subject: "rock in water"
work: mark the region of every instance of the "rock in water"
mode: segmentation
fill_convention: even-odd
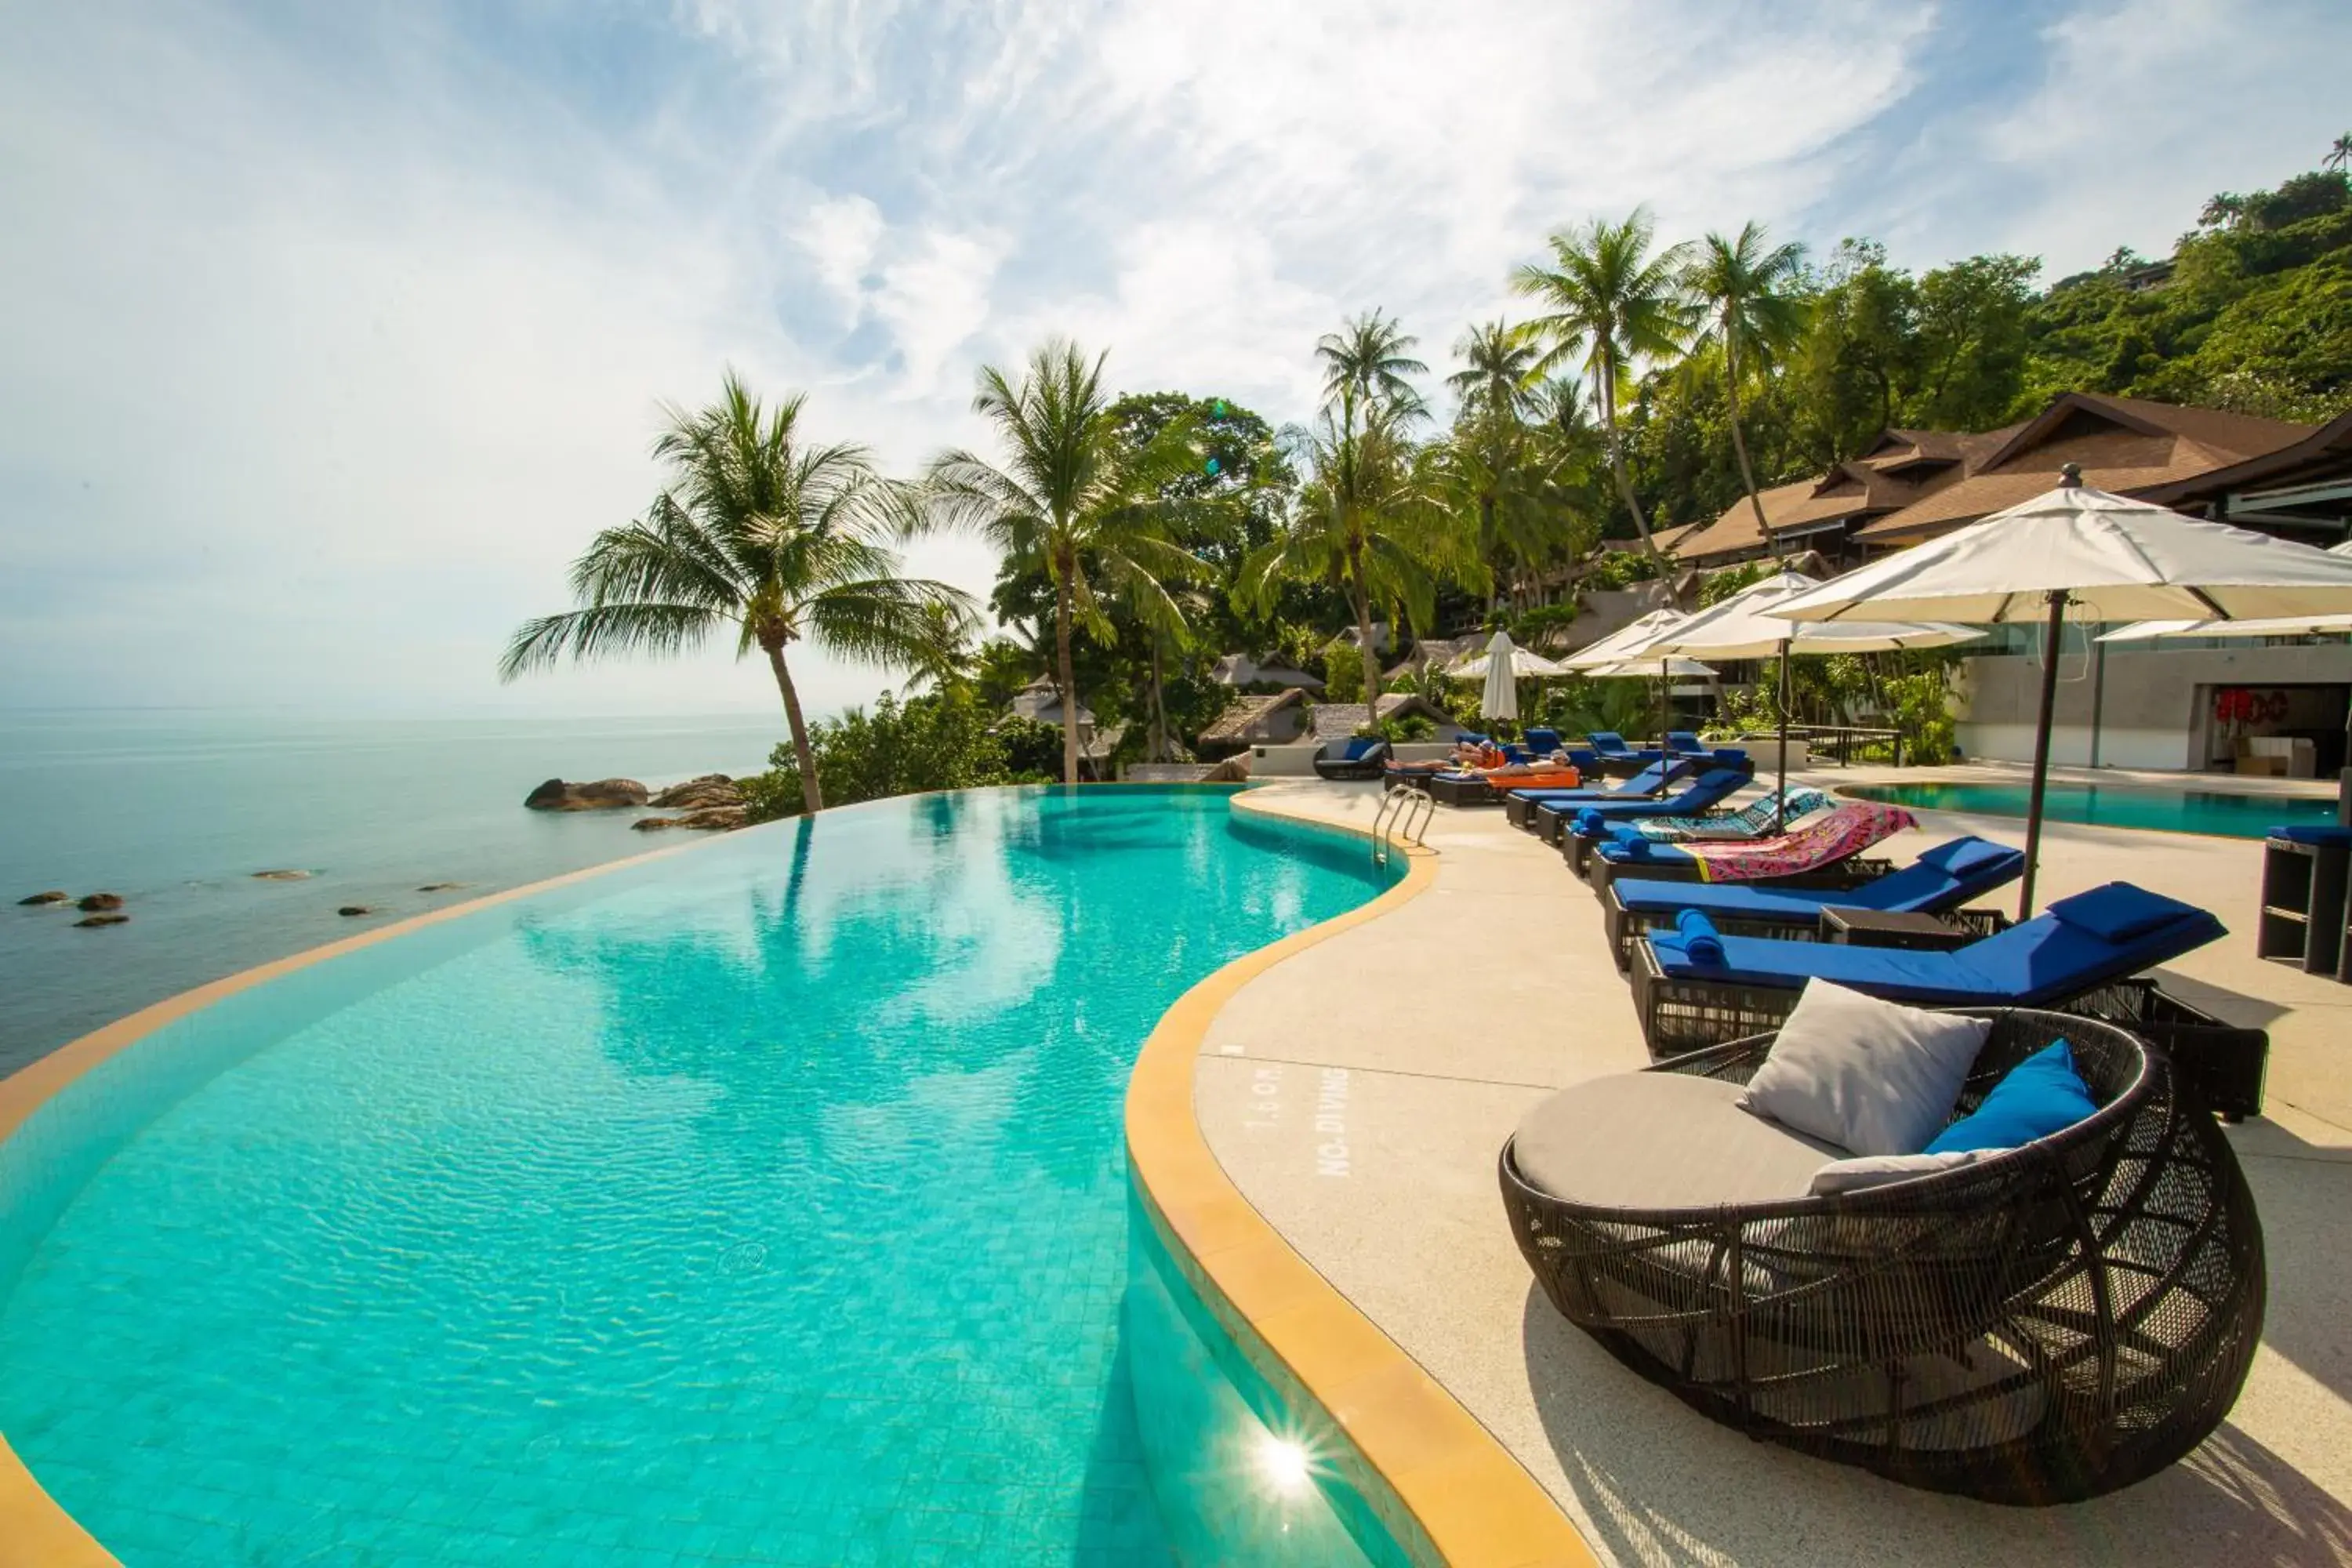
[[[631,824],[633,830],[644,832],[666,829],[680,826],[680,819],[662,816],[653,816],[639,819]]]
[[[373,906],[355,905],[347,905],[338,908],[338,915],[344,917],[358,917],[371,914],[374,912]]]
[[[76,907],[84,911],[109,911],[120,910],[124,902],[121,896],[110,892],[97,892],[86,896],[79,900]]]
[[[689,810],[738,805],[743,801],[736,782],[725,774],[715,773],[700,776],[669,787],[653,795],[647,804],[657,808],[677,808]]]
[[[131,917],[118,912],[100,912],[88,915],[73,923],[78,928],[100,928],[115,926],[127,922]]]
[[[416,891],[429,893],[462,889],[467,885],[459,882],[436,882],[420,886]]]
[[[645,806],[649,795],[644,784],[629,779],[612,778],[590,783],[572,783],[552,778],[537,786],[526,798],[525,807],[535,810],[576,811]]]
[[[713,806],[693,811],[677,821],[677,826],[690,829],[720,831],[740,828],[746,825],[747,809],[740,805]]]
[[[307,869],[283,868],[259,870],[251,874],[253,878],[259,879],[282,880],[290,881],[309,879],[314,874]]]
[[[70,895],[64,890],[53,889],[39,892],[17,900],[21,906],[47,906],[70,902]]]

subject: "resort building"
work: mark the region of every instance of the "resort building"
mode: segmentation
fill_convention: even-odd
[[[2052,488],[2063,464],[2078,464],[2085,484],[2310,544],[2335,546],[2352,527],[2352,414],[2321,426],[2087,393],[2067,393],[2022,423],[1979,434],[1889,428],[1867,452],[1819,476],[1761,491],[1763,520],[1745,497],[1704,527],[1674,532],[1676,562],[1699,573],[1770,557],[1817,575],[1830,575],[1951,531]],[[2352,668],[2340,640],[2240,638],[2104,645],[2095,639],[2109,627],[2070,625],[2062,648],[2053,760],[2069,764],[2184,770],[2239,770],[2325,776],[2344,765]],[[1963,662],[1955,689],[1960,749],[1971,759],[2030,760],[2042,658],[2036,631],[2010,626]]]
[[[1239,696],[1198,735],[1195,749],[1203,758],[1221,758],[1261,745],[1291,743],[1300,738],[1308,719],[1305,691],[1294,688],[1276,694]]]
[[[1381,722],[1394,722],[1418,717],[1428,720],[1435,730],[1434,740],[1450,743],[1462,733],[1462,726],[1445,710],[1418,694],[1392,692],[1381,694],[1375,704],[1351,703],[1328,703],[1316,705],[1311,713],[1309,738],[1319,743],[1350,738],[1371,722],[1375,710]]]

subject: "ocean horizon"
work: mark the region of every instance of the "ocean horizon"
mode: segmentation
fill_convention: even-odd
[[[632,777],[655,788],[704,773],[756,773],[785,731],[782,713],[646,717],[317,717],[250,711],[148,710],[0,711],[0,781],[19,818],[0,844],[0,1072],[3,1076],[102,1025],[194,985],[408,916],[680,841],[681,834],[633,832],[639,812],[540,813],[524,809],[524,795],[545,778]],[[127,923],[78,930],[72,908],[21,908],[16,900],[51,889],[121,895]],[[258,879],[262,870],[306,870],[301,880]],[[346,905],[368,905],[369,916],[339,916]]]

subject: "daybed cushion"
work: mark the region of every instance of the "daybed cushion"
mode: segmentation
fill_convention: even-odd
[[[2015,852],[2005,846],[1973,837],[1963,837],[1933,847],[1916,857],[1917,863],[1940,869],[1956,880],[1965,880],[1982,870],[2000,864],[2014,857]]]
[[[1809,1190],[1812,1195],[1835,1195],[1858,1192],[1939,1173],[1989,1158],[2000,1150],[1959,1150],[1938,1152],[1931,1152],[1902,1155],[1862,1156],[1832,1162],[1820,1167],[1813,1174]]]
[[[1928,1154],[2015,1148],[2063,1130],[2095,1114],[2097,1107],[2074,1065],[2069,1045],[2062,1039],[2018,1064],[2001,1078],[1974,1112],[1945,1128],[1926,1146]]]
[[[1513,1153],[1519,1173],[1537,1189],[1569,1201],[1612,1208],[1678,1208],[1801,1199],[1819,1167],[1848,1152],[1740,1109],[1738,1085],[1685,1074],[1633,1071],[1589,1080],[1542,1100],[1521,1119]]]
[[[1990,1020],[1926,1012],[1816,979],[1809,982],[1740,1100],[1747,1109],[1859,1156],[1919,1153],[1949,1119],[1964,1080],[1990,1030]]]

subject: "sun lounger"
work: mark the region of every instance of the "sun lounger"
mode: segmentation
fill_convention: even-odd
[[[1706,767],[1673,794],[1636,800],[1577,801],[1567,797],[1537,801],[1530,826],[1539,838],[1549,844],[1559,844],[1570,826],[1591,816],[1591,821],[1631,820],[1646,816],[1673,816],[1701,811],[1717,805],[1753,783],[1752,768],[1744,764]]]
[[[1951,951],[1925,951],[1721,934],[1719,963],[1701,963],[1672,942],[1636,938],[1632,975],[1635,1004],[1652,1054],[1659,1058],[1771,1030],[1791,1011],[1806,981],[1816,978],[1907,1004],[1945,1007],[2021,1006],[2063,1007],[2107,1018],[2167,1045],[2181,1075],[2207,1107],[2231,1115],[2259,1112],[2267,1040],[2261,1031],[2232,1029],[2131,978],[2227,934],[2211,913],[2127,883],[2115,882],[2052,903],[2041,915]]]
[[[1582,773],[1569,764],[1553,765],[1539,763],[1515,763],[1498,770],[1448,770],[1428,776],[1423,786],[1440,804],[1459,806],[1484,806],[1501,804],[1509,793],[1522,786],[1571,788],[1581,786]]]
[[[1690,774],[1697,766],[1693,759],[1680,759],[1671,762],[1658,762],[1614,788],[1588,785],[1569,788],[1514,787],[1504,794],[1507,818],[1515,826],[1533,826],[1533,808],[1538,802],[1575,802],[1629,801],[1650,798]]]
[[[1811,941],[1820,931],[1822,910],[1828,907],[1865,909],[1881,912],[1947,915],[2021,876],[2024,858],[2021,851],[1974,837],[1961,837],[1927,848],[1909,866],[1846,889],[1824,891],[1750,883],[1705,884],[1621,875],[1601,894],[1607,934],[1621,970],[1630,966],[1635,939],[1654,929],[1670,926],[1683,910],[1702,911],[1723,933]],[[2006,922],[1995,911],[1970,912],[1969,922],[1986,935],[2005,928]]]
[[[1833,797],[1811,786],[1797,786],[1785,792],[1785,805],[1781,802],[1781,792],[1769,791],[1741,810],[1685,816],[1624,814],[1612,816],[1606,813],[1599,831],[1589,835],[1578,830],[1576,815],[1571,813],[1562,831],[1571,870],[1580,877],[1597,843],[1645,841],[1659,843],[1751,841],[1788,832],[1807,818],[1837,804]]]
[[[1619,876],[1710,882],[1774,882],[1785,885],[1838,886],[1859,879],[1844,864],[1895,833],[1918,825],[1907,809],[1875,802],[1848,801],[1780,837],[1742,843],[1654,844],[1646,839],[1597,843],[1587,868],[1587,879],[1600,890]]]
[[[1331,742],[1319,748],[1312,761],[1316,773],[1325,780],[1357,780],[1380,778],[1393,752],[1386,739],[1360,736],[1342,742]]]
[[[1664,740],[1664,750],[1670,754],[1691,755],[1706,753],[1709,750],[1695,732],[1668,731]]]
[[[1563,749],[1563,738],[1557,730],[1542,727],[1529,727],[1524,731],[1524,742],[1528,749],[1539,756],[1548,756]]]

